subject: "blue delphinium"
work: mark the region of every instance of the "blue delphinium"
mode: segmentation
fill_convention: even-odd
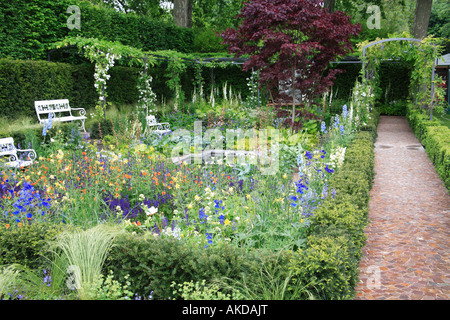
[[[326,133],[327,133],[326,125],[324,121],[322,121],[321,124],[321,132]]]
[[[204,208],[200,208],[199,211],[199,219],[203,225],[206,222],[208,217],[206,213],[205,214],[205,210]]]

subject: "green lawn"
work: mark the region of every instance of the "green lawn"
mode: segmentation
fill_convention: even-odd
[[[440,120],[439,121],[443,124],[442,125],[449,127],[447,128],[450,128],[450,114],[446,114],[443,116],[439,116],[435,118]]]

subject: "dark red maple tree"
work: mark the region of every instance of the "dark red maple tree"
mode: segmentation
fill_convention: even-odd
[[[359,33],[361,29],[360,25],[351,24],[350,17],[340,11],[330,12],[322,6],[323,1],[317,0],[252,0],[245,4],[237,18],[242,19],[240,26],[236,29],[226,29],[221,35],[230,52],[237,57],[250,55],[249,59],[242,65],[245,71],[253,69],[259,70],[260,83],[266,85],[274,97],[283,101],[292,101],[292,126],[294,126],[297,98],[300,104],[310,103],[312,99],[330,88],[339,70],[329,68],[330,63],[352,51],[351,38]],[[288,97],[277,90],[281,82],[295,89]]]

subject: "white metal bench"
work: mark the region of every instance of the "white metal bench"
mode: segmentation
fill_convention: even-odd
[[[172,132],[170,129],[170,124],[166,122],[162,123],[157,123],[155,116],[151,115],[147,116],[146,117],[146,125],[147,123],[144,133],[144,135],[149,136],[153,134],[155,134],[161,136]]]
[[[36,153],[34,149],[17,149],[14,144],[14,141],[12,137],[6,138],[0,138],[0,164],[6,167],[12,167],[17,168],[30,166],[36,158]],[[18,153],[22,153],[22,157],[19,157]]]
[[[76,121],[80,121],[80,126],[83,131],[86,132],[84,124],[85,124],[86,116],[85,117],[86,112],[84,108],[71,108],[68,99],[60,99],[58,100],[51,100],[35,101],[35,108],[39,123],[43,124],[48,121],[48,114],[51,113],[53,114],[52,121],[71,122]],[[73,110],[78,112],[80,114],[75,116],[72,113]],[[44,117],[40,118],[42,114]]]

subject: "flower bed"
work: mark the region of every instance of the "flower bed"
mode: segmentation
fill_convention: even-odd
[[[115,278],[139,295],[162,299],[186,296],[181,292],[173,292],[173,281],[177,284],[192,281],[228,279],[220,288],[230,294],[238,294],[231,289],[226,289],[231,280],[235,285],[247,277],[255,284],[262,266],[270,266],[268,273],[276,272],[280,280],[297,286],[284,288],[283,298],[300,299],[307,298],[312,288],[305,283],[314,284],[315,295],[324,298],[347,298],[350,290],[322,285],[326,275],[303,268],[301,261],[312,260],[311,249],[319,231],[328,223],[327,232],[341,232],[343,225],[353,233],[349,249],[359,248],[363,241],[360,233],[364,208],[367,203],[372,174],[369,166],[373,141],[370,134],[360,133],[360,127],[373,133],[375,116],[369,122],[355,109],[344,106],[342,114],[334,116],[329,126],[322,124],[320,144],[313,149],[303,149],[305,134],[281,137],[280,144],[287,150],[295,150],[293,158],[298,169],[294,181],[290,173],[292,160],[280,160],[280,169],[276,174],[267,176],[261,173],[257,166],[225,164],[173,164],[167,152],[170,148],[161,149],[159,145],[136,144],[116,155],[113,150],[104,158],[95,147],[86,145],[78,149],[71,148],[63,135],[54,134],[48,156],[40,157],[34,166],[17,172],[2,171],[0,202],[4,212],[1,218],[0,238],[2,242],[0,257],[2,264],[19,263],[34,269],[41,267],[47,269],[54,267],[48,260],[43,260],[46,244],[56,239],[65,225],[73,230],[89,230],[99,225],[114,225],[122,232],[115,236],[116,245],[108,257],[104,275],[113,270]],[[30,239],[16,244],[10,235],[17,234],[26,239],[27,230],[38,230],[30,233]],[[267,284],[259,283],[259,287],[245,293],[247,297]],[[339,206],[342,217],[334,215],[335,206]],[[327,235],[327,241],[339,241],[334,238]],[[10,255],[11,251],[27,254]],[[345,285],[350,286],[355,282],[348,280]],[[359,256],[352,251],[352,259]],[[326,248],[331,249],[333,245],[327,243]],[[350,268],[346,273],[355,271]]]

